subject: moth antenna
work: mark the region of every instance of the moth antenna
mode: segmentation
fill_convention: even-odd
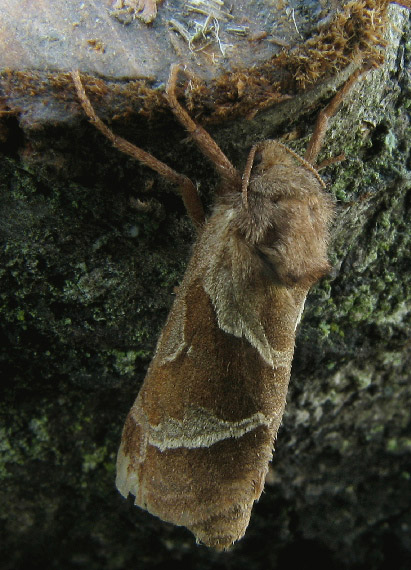
[[[242,196],[243,204],[247,210],[248,208],[248,187],[256,152],[258,147],[258,143],[251,148],[248,156],[242,178]],[[275,142],[284,149],[296,159],[317,178],[323,188],[326,188],[326,185],[319,174],[317,169],[305,159],[300,156],[287,146],[277,141]],[[321,163],[320,167],[322,168],[329,165],[329,164],[345,158],[344,154]]]
[[[242,177],[242,198],[244,207],[248,210],[248,187],[252,169],[257,148],[258,144],[254,144],[249,153],[244,170]]]
[[[328,122],[336,112],[345,97],[362,74],[369,70],[370,66],[363,66],[365,67],[358,68],[349,78],[344,85],[334,96],[325,108],[319,112],[315,127],[304,156],[304,159],[314,167],[323,143],[324,138],[328,128]]]
[[[327,188],[325,183],[319,174],[316,167],[313,166],[306,158],[302,158],[301,156],[285,145],[276,141],[278,145],[282,147],[283,148],[295,158],[304,165],[305,168],[312,172],[312,173],[317,179],[320,183],[323,188]]]
[[[239,187],[241,184],[241,178],[239,173],[207,131],[195,122],[177,100],[175,90],[179,71],[183,71],[179,64],[173,64],[170,69],[170,72],[166,87],[166,94],[168,102],[172,111],[181,124],[182,124],[192,137],[201,151],[214,165],[218,173],[226,184],[225,187]]]
[[[199,228],[203,225],[205,218],[203,207],[196,188],[192,181],[184,175],[177,172],[164,163],[147,152],[114,133],[97,115],[86,93],[80,77],[79,70],[74,70],[71,74],[79,100],[88,118],[94,125],[112,144],[115,148],[137,160],[144,165],[150,168],[179,188],[186,210],[196,227]]]

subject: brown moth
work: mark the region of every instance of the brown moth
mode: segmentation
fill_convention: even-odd
[[[259,142],[251,150],[242,178],[207,132],[194,122],[178,102],[175,94],[178,66],[172,66],[166,90],[167,98],[173,112],[220,174],[221,184],[211,217],[204,223],[201,204],[192,182],[145,152],[113,134],[97,117],[84,91],[77,71],[73,73],[78,95],[88,116],[115,145],[180,186],[188,212],[198,227],[198,237],[183,280],[159,340],[142,388],[126,419],[117,460],[117,488],[124,497],[133,494],[137,505],[166,521],[187,527],[202,544],[223,550],[243,536],[248,525],[253,504],[261,495],[285,405],[297,327],[309,288],[329,270],[327,242],[334,206],[314,165],[330,118],[361,72],[355,72],[320,115],[304,159],[274,139]]]

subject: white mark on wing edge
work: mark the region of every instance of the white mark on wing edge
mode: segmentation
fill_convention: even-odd
[[[218,418],[210,411],[204,408],[188,409],[182,421],[171,417],[156,425],[147,425],[148,433],[147,443],[157,447],[161,452],[168,449],[208,447],[220,441],[231,438],[239,438],[260,426],[270,427],[274,418],[265,416],[262,412],[258,412],[247,418],[237,421],[228,421]],[[141,418],[135,417],[136,422],[140,423]]]

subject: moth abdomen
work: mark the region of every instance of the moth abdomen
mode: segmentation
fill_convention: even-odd
[[[194,533],[198,541],[218,549],[228,548],[232,543],[243,536],[249,521],[253,502],[259,498],[272,452],[273,431],[268,426],[260,426],[238,437],[225,437],[213,445],[190,448],[182,446],[162,451],[149,442],[144,455],[144,470],[138,471],[138,478],[134,467],[129,470],[129,491],[136,496],[136,504],[147,509],[153,514],[166,521],[185,526]],[[119,452],[119,464],[128,460],[121,454],[126,451],[124,446]]]

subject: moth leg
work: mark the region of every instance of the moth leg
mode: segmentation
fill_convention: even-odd
[[[226,186],[233,186],[231,185],[241,186],[241,176],[217,144],[207,132],[207,131],[195,122],[189,115],[185,109],[181,106],[176,97],[175,90],[178,74],[181,68],[177,63],[170,67],[170,72],[166,88],[166,93],[169,104],[172,111],[176,117],[189,133],[195,141],[198,147],[203,153],[213,164]]]
[[[339,155],[325,159],[315,166],[316,170],[318,171],[331,165],[342,161],[345,160],[346,156],[345,153],[344,153],[339,154]]]
[[[202,226],[205,218],[204,213],[203,206],[195,186],[189,178],[182,174],[178,173],[167,165],[149,153],[131,143],[125,139],[113,133],[101,119],[97,116],[91,103],[87,96],[78,71],[72,71],[71,75],[81,104],[88,118],[103,135],[108,138],[115,148],[137,160],[147,166],[178,187],[188,214],[197,228]]]
[[[314,166],[315,166],[316,160],[321,149],[326,132],[328,127],[328,123],[330,119],[336,112],[338,108],[346,96],[358,79],[367,69],[359,68],[351,75],[344,85],[334,96],[328,105],[319,113],[313,133],[304,156],[304,159]],[[322,168],[327,165],[323,163],[320,164]],[[333,160],[333,162],[337,162],[338,160]]]

